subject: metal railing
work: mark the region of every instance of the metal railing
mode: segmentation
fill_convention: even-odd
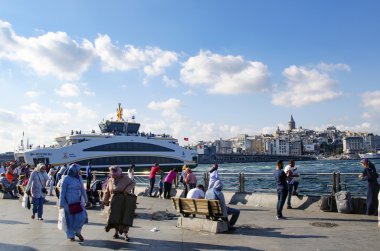
[[[333,194],[339,191],[344,190],[350,191],[352,195],[359,196],[364,196],[366,191],[366,182],[362,182],[358,178],[359,173],[347,173],[334,172],[330,173],[301,173],[299,179],[299,190],[301,194],[308,195],[312,195]],[[257,172],[223,173],[219,172],[219,177],[223,182],[224,190],[229,191],[245,193],[252,193],[256,192],[269,193],[276,193],[276,185],[274,180],[273,173],[264,172]],[[134,172],[134,178],[137,186],[149,186],[149,172]],[[198,184],[203,184],[207,189],[209,180],[209,172],[194,172],[197,178]],[[93,175],[94,179],[105,179],[109,172],[93,171]],[[174,188],[184,187],[179,183],[180,172],[174,182]],[[156,185],[158,183],[160,176],[166,177],[166,173],[156,176]]]

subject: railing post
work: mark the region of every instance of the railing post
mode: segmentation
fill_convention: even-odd
[[[208,172],[205,172],[204,175],[204,180],[205,190],[207,190],[209,183],[209,179],[208,174],[209,176]]]
[[[334,195],[336,192],[336,172],[333,172],[333,179],[332,194]]]
[[[245,177],[244,173],[240,172],[242,173],[239,173],[239,191],[240,193],[244,193],[245,191]]]
[[[178,189],[178,174],[177,172],[176,179],[174,180],[175,184],[175,188]]]
[[[96,177],[97,179],[96,175],[96,171],[93,171],[92,174],[93,179],[92,180],[93,182],[96,181]]]
[[[337,175],[337,189],[339,193],[341,190],[341,185],[340,172],[338,172]]]

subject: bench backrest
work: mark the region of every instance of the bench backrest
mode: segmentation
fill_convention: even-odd
[[[218,200],[197,199],[179,198],[172,198],[173,204],[174,204],[174,208],[182,214],[198,214],[215,217],[213,216],[222,217],[223,213],[220,204]]]

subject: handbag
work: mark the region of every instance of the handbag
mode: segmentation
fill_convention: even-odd
[[[42,187],[41,192],[47,194],[48,192],[46,188],[43,184],[40,178],[38,173],[36,174],[40,182]]]
[[[83,211],[82,204],[81,206],[81,202],[74,202],[76,203],[72,203],[68,205],[69,207],[69,213],[72,214],[77,214]]]

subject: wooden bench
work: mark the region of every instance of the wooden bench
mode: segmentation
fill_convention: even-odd
[[[179,212],[185,217],[191,216],[192,214],[194,218],[197,214],[200,215],[205,215],[207,219],[217,220],[223,217],[223,213],[222,209],[218,200],[197,199],[179,198],[172,198],[173,204],[174,204],[174,208]]]

